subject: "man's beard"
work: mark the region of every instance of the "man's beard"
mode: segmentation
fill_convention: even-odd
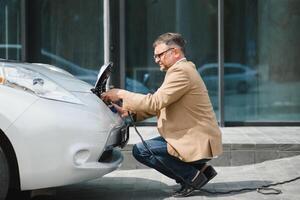
[[[165,67],[161,66],[160,67],[160,71],[164,72],[165,71],[166,71]]]
[[[164,66],[160,66],[160,71],[165,72],[169,69],[168,68]]]

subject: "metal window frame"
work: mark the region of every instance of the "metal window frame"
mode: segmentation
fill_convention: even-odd
[[[110,8],[109,0],[103,0],[103,30],[104,34],[103,35],[104,53],[104,64],[108,64],[110,60],[110,10],[109,12]],[[107,89],[108,91],[111,80],[110,77],[109,77],[106,84],[106,91]]]
[[[107,64],[110,60],[110,49],[109,51],[110,43],[110,13],[109,11],[110,7],[109,0],[103,0],[103,30],[104,34],[103,35],[104,53],[104,64]]]
[[[25,62],[26,60],[27,62],[27,52],[28,54],[27,47],[27,25],[28,27],[27,18],[27,8],[28,10],[27,1],[25,0],[21,0],[21,14],[20,12],[21,20],[21,47],[22,45],[21,52],[21,61]]]
[[[126,36],[126,26],[125,28],[126,23],[125,19],[126,13],[125,5],[125,1],[120,1],[119,4],[119,45],[120,59],[119,63],[120,69],[120,76],[119,74],[120,82],[120,87],[125,89],[126,85],[125,86],[126,76],[126,68],[125,70],[126,62],[126,46],[125,48],[126,42],[125,44]]]
[[[219,120],[219,125],[224,128],[225,124],[224,113],[225,113],[224,104],[224,56],[224,1],[222,0],[218,0],[218,93],[219,115],[220,119]]]

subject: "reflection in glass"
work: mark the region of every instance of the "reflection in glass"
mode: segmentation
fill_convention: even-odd
[[[273,0],[268,1],[258,0],[247,0],[245,1],[233,0],[224,1],[225,5],[225,63],[235,63],[239,65],[247,66],[247,73],[241,74],[240,84],[236,86],[237,91],[231,90],[225,90],[225,117],[225,121],[299,121],[300,119],[300,59],[299,55],[300,49],[300,1],[294,0],[289,1]],[[224,76],[225,89],[227,89],[234,85],[239,72],[230,70],[228,72],[225,65]]]
[[[21,47],[22,49],[21,40],[21,32],[20,15],[21,11],[20,6],[20,1],[12,0],[1,0],[0,3],[0,54],[0,58],[6,59],[17,60],[21,60]]]
[[[168,32],[180,32],[187,41],[186,53],[187,59],[195,63],[197,68],[199,68],[207,63],[217,63],[218,44],[217,33],[217,0],[204,1],[194,0],[184,1],[186,0],[166,0],[162,1],[144,0],[128,0],[126,3],[126,52],[127,56],[126,65],[126,75],[127,79],[133,80],[137,81],[139,86],[147,89],[143,91],[139,88],[134,86],[129,86],[126,81],[126,89],[137,92],[143,93],[147,90],[152,93],[159,88],[163,81],[165,73],[160,71],[159,67],[153,60],[153,51],[152,42],[161,34]],[[218,101],[217,93],[209,92],[215,110],[217,109]],[[217,82],[207,83],[209,87],[214,84],[217,88]],[[206,76],[201,74],[204,80]]]
[[[93,84],[95,83],[100,66],[103,64],[103,0],[91,0],[87,1],[83,0],[66,0],[62,1],[58,0],[31,0],[30,3],[31,7],[31,11],[29,14],[31,34],[29,36],[30,46],[30,54],[29,58],[30,62],[41,62],[50,64],[61,67],[84,81]]]

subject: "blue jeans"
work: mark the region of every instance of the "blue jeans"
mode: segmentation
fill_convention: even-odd
[[[184,183],[186,182],[191,183],[191,181],[196,175],[199,169],[203,167],[208,160],[209,159],[205,159],[194,162],[184,162],[176,157],[170,155],[167,151],[167,142],[161,137],[157,137],[152,139],[145,141],[147,144],[150,150],[154,153],[157,159],[150,153],[143,144],[144,143],[139,143],[133,146],[133,155],[138,161],[151,168],[155,169],[161,173],[173,179],[178,183]],[[163,164],[158,161],[158,159],[163,162]]]

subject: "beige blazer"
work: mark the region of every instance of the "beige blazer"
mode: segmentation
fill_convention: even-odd
[[[157,116],[157,127],[160,134],[167,141],[168,153],[186,162],[194,161],[205,158],[211,158],[222,154],[222,143],[221,132],[218,126],[205,84],[198,73],[193,63],[185,60],[177,63],[172,66],[167,70],[164,81],[160,88],[153,94],[144,95],[126,91],[122,91],[120,95],[123,99],[123,104],[124,108],[137,114],[137,119],[140,120],[153,116]]]

